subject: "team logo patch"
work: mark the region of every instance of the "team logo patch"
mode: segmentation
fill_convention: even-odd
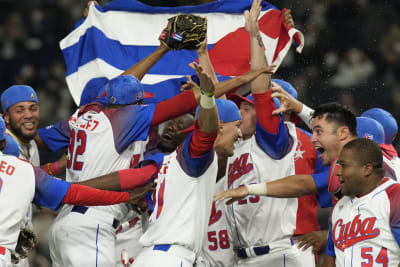
[[[111,103],[115,104],[116,102],[116,98],[113,96],[111,96],[110,101]]]
[[[35,97],[33,93],[31,95],[31,99],[35,99]]]
[[[343,219],[338,219],[333,228],[333,241],[335,246],[342,251],[345,249],[365,240],[372,239],[379,235],[381,231],[377,228],[373,228],[375,227],[376,217],[370,217],[360,220],[360,215],[357,215],[353,220],[345,224],[343,223]]]
[[[183,38],[182,36],[177,33],[173,32],[172,34],[171,32],[171,38],[179,42],[181,42]]]
[[[140,100],[142,97],[143,96],[139,93],[137,93],[136,96],[136,100]]]
[[[373,135],[365,133],[364,138],[372,140],[374,140]]]

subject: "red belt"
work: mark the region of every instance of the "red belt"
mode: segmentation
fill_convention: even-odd
[[[5,247],[1,247],[0,245],[0,253],[1,255],[5,255],[6,253],[6,248]]]

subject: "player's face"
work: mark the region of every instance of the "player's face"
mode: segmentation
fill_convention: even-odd
[[[245,101],[242,101],[240,105],[240,114],[242,118],[242,121],[240,129],[243,136],[243,139],[247,139],[249,138],[255,133],[256,129],[256,113],[254,105]]]
[[[162,150],[166,152],[171,152],[175,150],[183,141],[188,134],[189,133],[182,133],[182,129],[183,130],[193,125],[194,121],[193,117],[188,115],[184,115],[171,120],[164,129],[162,134],[160,138],[160,145]]]
[[[241,126],[241,121],[231,121],[233,122],[223,123],[222,130],[219,131],[217,138],[215,142],[215,149],[219,157],[220,156],[229,157],[233,155],[234,153],[234,146],[238,139],[242,135],[240,130]]]
[[[7,128],[20,139],[25,142],[28,142],[34,138],[37,133],[39,122],[40,113],[38,104],[33,102],[26,101],[17,103],[10,107],[4,115],[4,119],[7,125]]]
[[[353,159],[353,155],[352,151],[344,148],[340,154],[337,162],[338,166],[336,170],[336,174],[340,183],[341,191],[343,195],[353,196],[357,196],[363,193],[363,186],[365,183],[362,173],[362,167],[359,162],[358,162]]]
[[[312,123],[312,133],[311,142],[314,146],[316,150],[320,152],[319,157],[323,164],[326,166],[330,165],[333,161],[338,155],[340,151],[340,144],[339,140],[337,136],[337,128],[335,123],[326,121],[325,118],[326,114],[321,118],[315,118]]]

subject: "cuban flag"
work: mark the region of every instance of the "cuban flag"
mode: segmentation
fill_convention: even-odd
[[[66,81],[75,103],[79,105],[83,90],[94,90],[120,74],[155,50],[159,45],[158,37],[162,30],[167,24],[167,19],[179,13],[191,13],[208,17],[208,30],[207,34],[209,54],[217,76],[238,76],[250,70],[250,45],[249,36],[244,27],[245,21],[243,12],[251,8],[252,0],[221,0],[195,6],[163,7],[153,7],[134,0],[115,0],[102,7],[94,4],[90,6],[88,16],[80,21],[72,32],[60,41],[60,47],[63,53],[67,67]],[[294,38],[299,53],[303,49],[304,37],[297,29],[287,27],[283,22],[283,12],[267,2],[263,1],[259,22],[261,35],[265,48],[265,54],[269,64],[279,65],[282,61],[290,47]],[[150,87],[161,82],[165,84],[179,84],[179,82],[166,82],[172,79],[179,80],[188,75],[195,74],[188,64],[197,59],[196,51],[180,50],[169,52],[158,62],[152,67],[141,82]]]

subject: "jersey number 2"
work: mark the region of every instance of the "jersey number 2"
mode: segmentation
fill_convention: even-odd
[[[69,169],[73,168],[73,170],[82,170],[83,168],[83,162],[78,161],[77,159],[78,155],[82,155],[85,151],[86,147],[86,132],[83,130],[76,131],[75,129],[72,129],[70,135],[70,143],[68,149],[68,153],[67,168]]]

